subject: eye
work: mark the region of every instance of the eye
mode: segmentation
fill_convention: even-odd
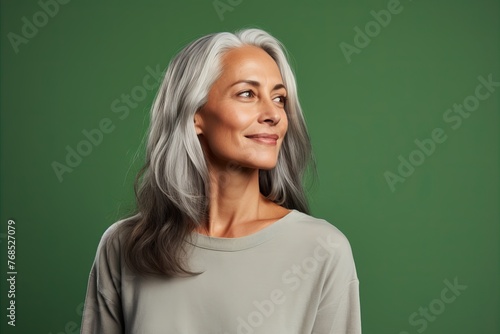
[[[255,93],[251,90],[248,90],[244,91],[238,94],[238,96],[244,97],[246,98],[250,98],[255,96]]]
[[[273,99],[273,101],[274,101],[284,106],[285,105],[287,101],[287,97],[285,96],[278,96]]]

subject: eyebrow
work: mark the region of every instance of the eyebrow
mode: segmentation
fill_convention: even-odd
[[[246,83],[251,85],[255,87],[260,87],[261,85],[258,81],[250,80],[239,80],[231,85],[231,87],[238,84],[242,83]],[[277,90],[282,88],[286,90],[286,88],[283,83],[279,83],[274,86],[272,90]]]

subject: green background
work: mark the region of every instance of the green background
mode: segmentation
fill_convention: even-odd
[[[143,139],[154,94],[152,90],[123,120],[111,108],[111,103],[141,85],[148,66],[165,68],[172,56],[191,40],[211,32],[232,31],[244,27],[261,27],[279,38],[289,50],[298,80],[299,94],[313,142],[319,178],[309,192],[313,215],[329,220],[348,236],[353,250],[360,280],[363,333],[500,333],[499,266],[499,86],[455,129],[442,119],[445,111],[474,93],[480,76],[499,82],[500,1],[457,1],[401,0],[401,12],[371,38],[370,44],[352,55],[349,64],[338,45],[343,42],[354,45],[356,25],[362,29],[375,18],[369,12],[386,9],[389,1],[295,1],[233,0],[229,10],[219,16],[212,1],[73,1],[60,5],[59,11],[15,52],[7,34],[22,35],[23,17],[33,23],[33,16],[42,10],[37,1],[1,1],[1,218],[1,333],[77,333],[89,272],[102,231],[133,208],[133,180],[142,162]],[[51,165],[55,161],[65,163],[67,144],[74,149],[84,138],[82,130],[94,130],[105,117],[112,121],[114,128],[71,173],[65,173],[60,183]],[[384,177],[386,171],[397,173],[400,155],[407,159],[417,147],[413,140],[430,138],[434,128],[442,128],[447,137],[403,183],[397,183],[393,192]],[[6,238],[8,218],[16,221],[16,327],[7,326],[6,309]],[[420,308],[438,307],[445,280],[455,280],[468,287],[424,326],[409,322],[409,317]]]

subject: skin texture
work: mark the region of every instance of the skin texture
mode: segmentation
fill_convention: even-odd
[[[206,104],[194,116],[194,126],[206,158],[211,179],[211,189],[208,219],[197,232],[202,234],[219,237],[240,237],[254,233],[281,218],[291,211],[268,200],[260,194],[258,180],[259,169],[270,169],[276,166],[279,151],[288,126],[287,115],[284,107],[287,93],[277,64],[264,50],[254,46],[244,46],[228,51],[222,58],[223,71],[220,77],[211,87]],[[262,138],[262,135],[273,135],[277,138]]]

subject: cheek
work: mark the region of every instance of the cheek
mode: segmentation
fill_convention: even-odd
[[[288,119],[286,114],[283,115],[280,122],[281,124],[281,130],[283,134],[283,136],[285,136],[288,130],[289,122],[288,124]]]
[[[215,113],[207,114],[205,120],[205,137],[210,148],[216,155],[222,154],[223,155],[228,154],[236,150],[241,151],[242,147],[244,144],[244,132],[248,123],[247,123],[245,118],[240,114],[228,112],[226,113]]]
[[[282,119],[283,122],[284,120],[284,129],[285,133],[287,132],[288,128],[288,118],[286,113],[285,113]]]
[[[212,135],[218,136],[223,134],[226,136],[233,134],[236,135],[241,135],[244,131],[251,123],[251,119],[243,112],[236,112],[226,111],[228,112],[215,113],[208,115],[206,124],[209,131]]]

